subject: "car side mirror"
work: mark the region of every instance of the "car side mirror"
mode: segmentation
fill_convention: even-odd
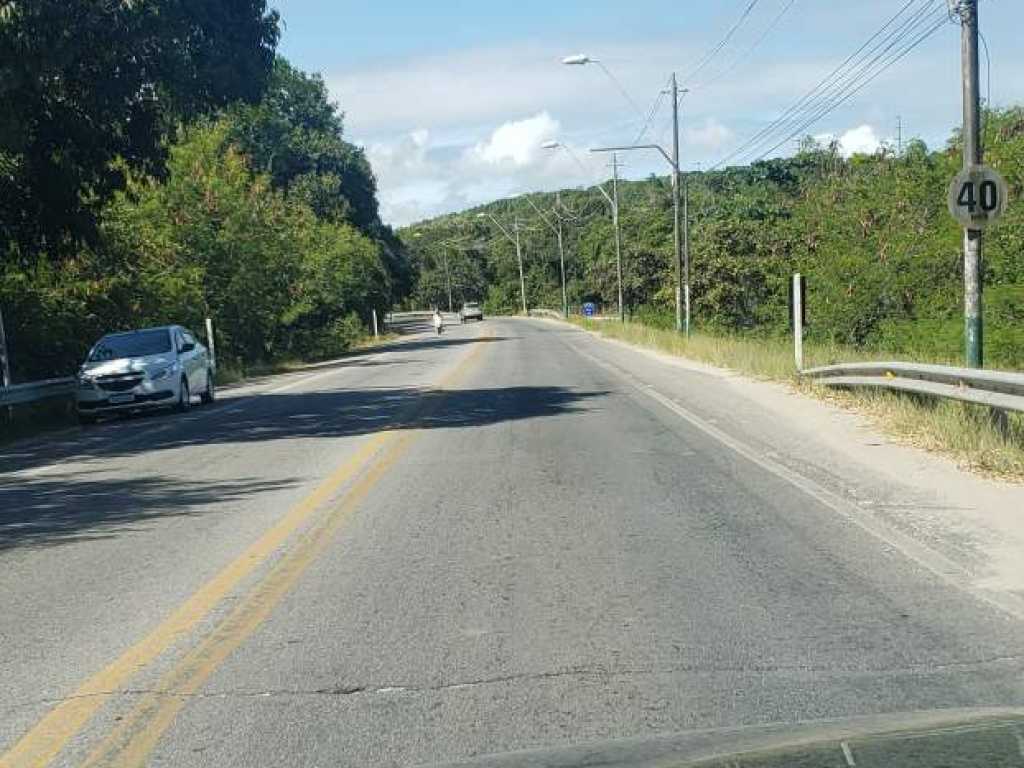
[[[193,351],[195,348],[195,344],[189,343],[185,343],[180,347],[179,353],[184,354]]]

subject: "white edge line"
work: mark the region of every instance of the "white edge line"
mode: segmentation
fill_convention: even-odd
[[[580,355],[625,380],[636,389],[662,405],[690,424],[749,461],[792,485],[839,514],[877,539],[897,549],[904,555],[952,586],[1020,620],[1024,620],[1024,601],[1012,595],[979,588],[970,583],[968,574],[951,560],[885,524],[826,488],[777,462],[760,454],[754,449],[721,430],[617,366],[577,349]]]

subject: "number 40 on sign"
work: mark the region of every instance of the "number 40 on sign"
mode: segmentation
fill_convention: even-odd
[[[948,206],[951,214],[965,227],[971,229],[982,229],[995,222],[1005,212],[1008,196],[1008,188],[1004,179],[991,167],[979,165],[961,171],[954,179],[950,186],[948,196]]]

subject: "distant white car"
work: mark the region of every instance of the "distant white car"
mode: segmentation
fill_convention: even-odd
[[[460,311],[460,322],[464,323],[469,320],[483,321],[483,313],[479,304],[475,302],[465,302]]]
[[[76,403],[79,420],[82,424],[94,423],[101,414],[170,407],[183,412],[190,408],[193,398],[197,393],[205,404],[215,400],[215,367],[208,351],[187,329],[175,325],[109,334],[101,338],[90,351],[77,376]]]

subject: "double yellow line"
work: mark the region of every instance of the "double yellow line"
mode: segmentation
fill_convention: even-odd
[[[404,454],[421,431],[391,430],[375,434],[311,493],[218,574],[200,588],[154,630],[56,706],[0,758],[0,768],[40,768],[47,766],[129,680],[155,661],[175,643],[188,635],[219,603],[285,544],[287,540],[348,482],[366,468],[337,505],[330,509],[326,517],[307,533],[246,593],[237,606],[196,646],[175,663],[151,692],[145,695],[88,756],[85,766],[141,766],[192,694],[197,693],[221,663],[256,630],[330,544],[333,537],[377,483]],[[438,389],[450,388],[464,375],[485,346],[479,343],[434,387]],[[429,395],[412,416],[422,418],[440,406],[441,395]]]

